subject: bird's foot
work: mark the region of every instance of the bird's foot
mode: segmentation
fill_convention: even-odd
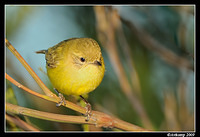
[[[65,96],[64,98],[63,94],[59,93],[57,89],[54,88],[54,89],[58,94],[59,99],[60,97],[60,102],[58,103],[56,103],[56,107],[58,107],[62,105],[63,102],[65,106],[66,105]]]
[[[92,109],[90,104],[84,97],[80,95],[80,96],[83,100],[85,102],[86,106],[85,109],[86,107],[86,113],[85,114],[86,118],[85,121],[88,122],[92,114],[91,111],[92,113]]]
[[[60,99],[60,102],[58,103],[56,103],[56,107],[58,107],[62,105],[63,102],[65,106],[66,104],[66,102],[64,97],[60,92],[58,95]]]

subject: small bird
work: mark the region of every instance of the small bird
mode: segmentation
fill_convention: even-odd
[[[86,121],[88,121],[91,115],[91,105],[87,101],[82,95],[86,94],[96,89],[100,84],[104,76],[105,69],[104,60],[101,51],[100,47],[96,41],[90,38],[70,38],[72,39],[65,40],[52,47],[46,50],[42,50],[35,52],[38,53],[45,54],[47,74],[55,90],[58,94],[61,100],[56,106],[60,106],[63,102],[65,105],[65,100],[62,94],[69,95],[73,95],[80,96],[86,104]]]

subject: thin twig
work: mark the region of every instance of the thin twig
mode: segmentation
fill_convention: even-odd
[[[24,67],[25,69],[26,67],[26,69],[37,83],[45,93],[47,96],[56,97],[56,95],[51,92],[41,80],[33,70],[23,58],[11,44],[6,38],[5,40],[7,48],[8,48],[16,57]]]
[[[20,88],[26,91],[31,94],[43,99],[50,101],[55,102],[57,103],[59,100],[58,96],[57,98],[56,98],[45,95],[43,95],[32,90],[31,90],[28,88],[19,83],[8,75],[9,74],[5,73],[5,78],[11,82],[19,88]],[[67,107],[71,109],[84,114],[85,112],[85,108],[79,106],[69,101],[66,101],[66,105],[63,104],[63,106]]]
[[[15,116],[12,116],[8,114],[6,114],[6,120],[13,123],[24,130],[29,131],[40,131],[38,129],[29,124]]]

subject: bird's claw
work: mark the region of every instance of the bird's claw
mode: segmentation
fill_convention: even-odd
[[[86,103],[86,108],[85,106],[86,110],[86,115],[85,113],[86,118],[85,121],[88,122],[92,114],[91,112],[92,112],[91,106],[90,103]]]
[[[58,107],[62,105],[63,102],[65,106],[66,104],[66,102],[64,96],[60,93],[58,93],[58,97],[60,98],[60,102],[58,103],[56,103],[56,107]]]

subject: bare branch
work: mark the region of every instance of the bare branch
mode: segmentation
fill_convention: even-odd
[[[51,92],[41,80],[33,70],[23,58],[11,44],[6,38],[5,40],[7,48],[8,48],[16,57],[24,67],[25,69],[26,67],[26,69],[37,83],[45,93],[47,96],[55,97],[56,98],[57,96]]]

